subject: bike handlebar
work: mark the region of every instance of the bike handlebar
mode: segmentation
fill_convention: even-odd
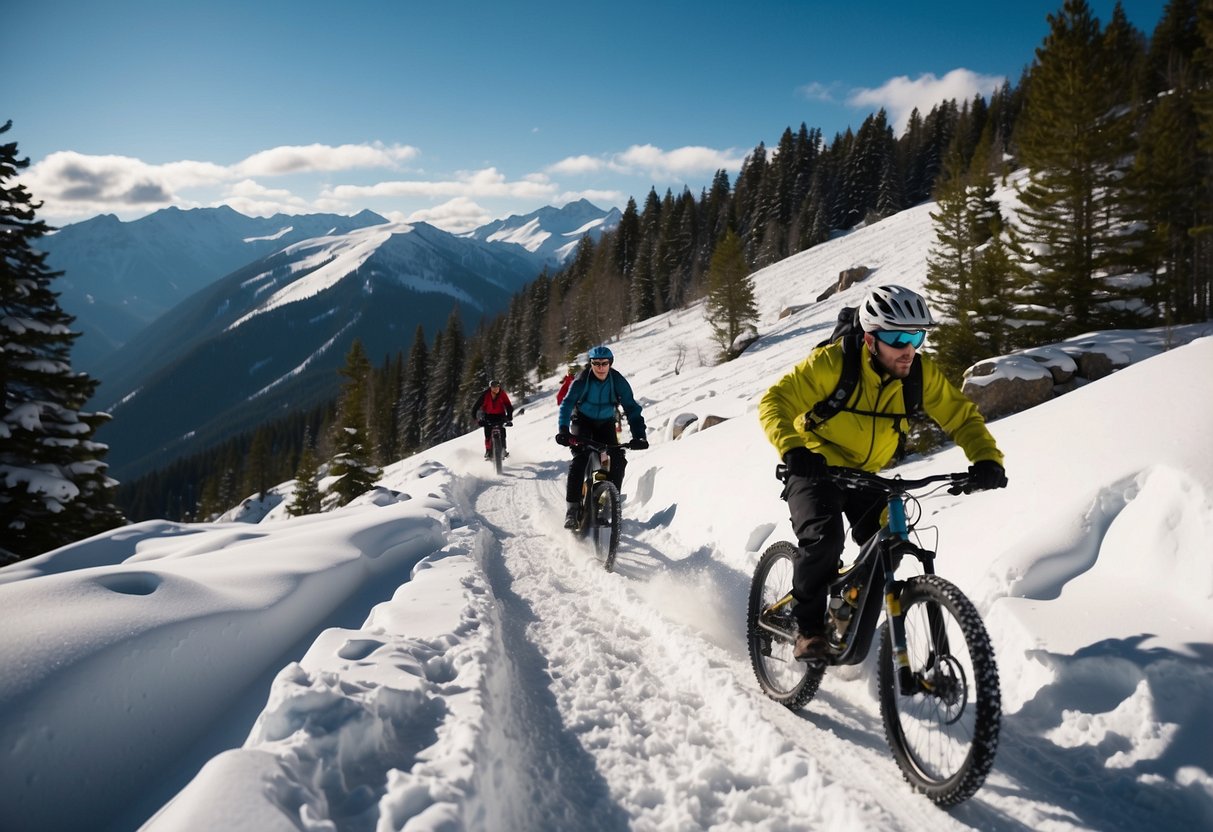
[[[597,452],[608,451],[615,448],[622,450],[626,450],[631,449],[628,443],[611,444],[598,442],[591,439],[574,436],[569,439],[569,448],[576,448],[580,447],[588,450]]]
[[[969,472],[960,472],[929,475],[921,478],[907,479],[899,476],[887,477],[853,468],[828,466],[825,471],[825,476],[845,487],[858,488],[876,488],[890,494],[902,494],[936,483],[951,482],[948,492],[952,494],[969,493],[970,477]],[[786,482],[788,476],[786,464],[781,463],[776,466],[776,477],[780,480]]]

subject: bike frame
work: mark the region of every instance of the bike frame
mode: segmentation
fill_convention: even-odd
[[[582,496],[582,510],[588,510],[586,503],[592,491],[595,482],[609,479],[611,461],[610,452],[611,446],[591,440],[578,438],[576,447],[586,449],[588,459],[583,483]]]
[[[830,468],[829,473],[842,488],[882,488],[886,490],[886,521],[874,535],[861,545],[860,552],[849,566],[843,567],[829,586],[828,597],[838,597],[852,587],[859,585],[859,593],[846,635],[835,646],[837,651],[827,660],[830,665],[855,665],[865,659],[871,647],[882,610],[890,627],[900,689],[906,694],[914,691],[918,685],[909,668],[904,623],[900,605],[901,582],[896,578],[896,571],[905,555],[920,561],[925,575],[934,574],[934,552],[920,547],[911,541],[906,506],[906,495],[914,489],[934,483],[952,482],[955,488],[963,475],[943,474],[917,479],[887,478],[843,468]],[[771,613],[794,600],[790,593],[767,610]],[[758,625],[786,637],[779,628],[764,623],[760,620]],[[786,480],[786,468],[780,464],[776,477]],[[873,591],[878,585],[882,591],[878,601]]]

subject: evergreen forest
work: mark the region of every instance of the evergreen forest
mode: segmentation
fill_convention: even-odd
[[[953,380],[982,358],[1100,328],[1157,326],[1210,320],[1213,307],[1213,1],[1171,0],[1149,35],[1132,27],[1118,4],[1108,21],[1097,21],[1085,0],[1067,0],[1048,18],[1049,32],[1019,78],[986,96],[941,102],[926,113],[915,111],[899,136],[883,110],[827,140],[819,128],[787,126],[773,146],[757,143],[733,179],[722,169],[700,193],[650,190],[640,202],[629,198],[619,225],[596,242],[586,238],[559,270],[543,272],[513,298],[508,311],[467,333],[456,308],[439,332],[416,331],[408,353],[371,357],[356,342],[345,361],[342,393],[331,402],[280,418],[117,488],[116,501],[128,519],[207,520],[282,481],[299,478],[293,512],[322,509],[315,485],[321,475],[342,477],[325,499],[342,504],[370,486],[382,466],[475,428],[473,405],[492,377],[500,380],[520,410],[537,383],[632,323],[706,299],[727,360],[729,343],[754,315],[748,274],[844,232],[932,199],[935,237],[928,263],[928,288],[940,326],[932,336],[933,349]],[[994,194],[1015,171],[1020,209],[1014,220],[1003,216]],[[6,305],[11,267],[3,274]],[[6,391],[4,419],[14,410]],[[0,435],[5,454],[11,437]]]

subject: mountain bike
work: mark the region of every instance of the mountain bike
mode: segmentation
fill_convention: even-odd
[[[613,571],[618,543],[621,518],[620,495],[615,485],[610,479],[610,449],[614,446],[575,436],[571,447],[586,449],[588,457],[582,489],[582,495],[578,522],[573,531],[576,536],[591,539],[597,556],[603,561],[606,571]]]
[[[501,475],[503,466],[503,459],[506,453],[505,446],[504,427],[512,426],[512,422],[485,419],[480,422],[482,426],[491,424],[490,439],[490,457],[494,465],[496,474]]]
[[[934,475],[916,479],[889,478],[845,468],[828,468],[828,475],[842,488],[882,491],[886,495],[887,517],[881,529],[863,544],[853,562],[841,568],[829,587],[827,605],[829,652],[822,662],[800,662],[792,656],[797,630],[791,593],[796,546],[788,542],[775,542],[761,554],[752,579],[747,614],[747,640],[753,670],[765,695],[791,709],[798,709],[814,698],[827,666],[860,664],[867,656],[883,608],[877,684],[886,740],[908,784],[941,806],[963,803],[981,787],[992,766],[999,736],[1001,711],[999,681],[993,648],[976,607],[956,586],[934,573],[934,553],[910,540],[917,518],[907,516],[918,505],[912,491],[947,482],[949,494],[967,493],[968,473]],[[897,579],[895,572],[906,557],[920,562],[923,574]],[[779,465],[776,477],[786,480],[786,467]]]

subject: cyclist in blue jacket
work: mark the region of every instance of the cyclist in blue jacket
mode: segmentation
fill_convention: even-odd
[[[566,491],[567,509],[564,527],[575,528],[581,495],[581,486],[588,460],[586,451],[575,446],[575,438],[580,437],[611,446],[611,480],[621,492],[627,458],[618,443],[615,419],[616,407],[622,407],[627,418],[632,439],[628,447],[638,450],[647,448],[646,429],[641,407],[635,399],[631,386],[621,373],[613,369],[613,352],[605,346],[596,346],[588,352],[589,365],[572,383],[560,407],[556,440],[559,444],[572,447],[573,457],[570,463]]]

